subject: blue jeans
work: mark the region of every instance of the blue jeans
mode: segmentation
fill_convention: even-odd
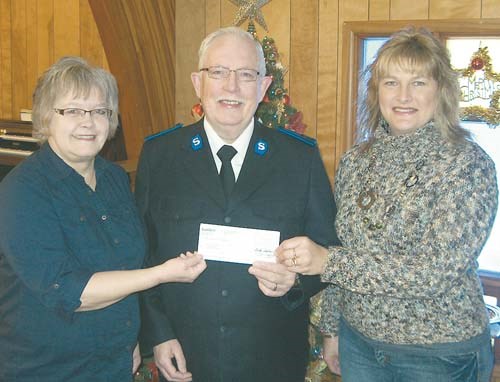
[[[400,345],[385,343],[369,339],[351,327],[341,318],[339,329],[339,353],[342,382],[485,382],[489,382],[493,366],[493,354],[489,329],[480,335],[463,342],[425,345]]]

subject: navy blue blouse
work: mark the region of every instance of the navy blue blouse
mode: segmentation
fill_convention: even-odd
[[[74,312],[81,304],[80,297],[92,274],[102,271],[136,269],[142,266],[145,249],[144,232],[136,210],[126,174],[121,168],[99,157],[95,161],[97,184],[95,192],[86,185],[83,178],[55,154],[47,143],[39,150],[11,171],[0,185],[0,381],[56,382],[61,381],[130,381],[132,377],[132,352],[136,344],[139,324],[137,295],[132,295],[104,309],[85,312]]]

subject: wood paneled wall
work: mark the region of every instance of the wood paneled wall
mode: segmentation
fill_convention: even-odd
[[[174,0],[141,1],[137,0],[0,0],[0,119],[18,119],[20,108],[31,108],[31,96],[37,79],[45,69],[64,55],[80,55],[92,63],[110,70],[117,79],[120,90],[121,117],[128,156],[133,159],[138,156],[144,137],[159,129],[166,128],[175,121],[174,104],[174,64],[175,56],[174,33]]]
[[[36,79],[46,67],[63,55],[78,54],[101,66],[108,67],[117,78],[122,92],[121,97],[122,115],[126,115],[124,125],[128,156],[136,159],[145,135],[164,129],[174,122],[192,123],[191,106],[197,102],[190,80],[190,73],[197,68],[197,49],[204,36],[222,26],[232,25],[237,8],[228,0],[0,0],[0,119],[17,118],[20,108],[31,108],[31,95]],[[285,82],[293,104],[304,113],[304,120],[308,127],[305,133],[318,139],[325,164],[332,180],[338,159],[347,146],[346,129],[339,123],[344,100],[339,96],[342,76],[342,24],[347,21],[390,20],[415,20],[500,18],[500,4],[498,0],[437,0],[413,1],[410,6],[408,0],[273,0],[261,9],[270,30],[266,32],[257,24],[257,32],[260,39],[267,35],[275,39],[283,64],[290,69]],[[90,2],[96,17],[92,17]]]
[[[22,108],[31,109],[31,97],[38,77],[52,64],[64,55],[78,55],[83,57],[93,64],[107,68],[108,64],[99,33],[92,13],[87,0],[0,0],[0,119],[19,119],[19,113]]]

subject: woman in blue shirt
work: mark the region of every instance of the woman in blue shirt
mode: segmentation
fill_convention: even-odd
[[[187,253],[153,268],[141,269],[145,248],[145,235],[134,204],[126,173],[118,166],[97,156],[106,141],[114,135],[118,121],[118,92],[115,77],[100,68],[92,67],[79,57],[65,57],[49,68],[39,80],[33,96],[33,133],[43,141],[41,148],[15,168],[0,184],[0,366],[0,381],[129,381],[140,362],[137,334],[139,329],[138,292],[165,282],[191,282],[207,267],[200,255]]]

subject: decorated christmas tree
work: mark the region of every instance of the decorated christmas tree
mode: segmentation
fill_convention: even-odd
[[[291,105],[290,98],[284,86],[284,80],[287,70],[282,64],[279,58],[279,54],[273,38],[265,36],[261,43],[263,48],[266,64],[266,71],[268,76],[272,76],[273,80],[263,100],[258,107],[256,114],[258,119],[267,127],[273,128],[280,127],[296,131],[302,135],[307,127],[302,122],[302,113]],[[249,28],[250,33],[253,25],[250,21]]]

